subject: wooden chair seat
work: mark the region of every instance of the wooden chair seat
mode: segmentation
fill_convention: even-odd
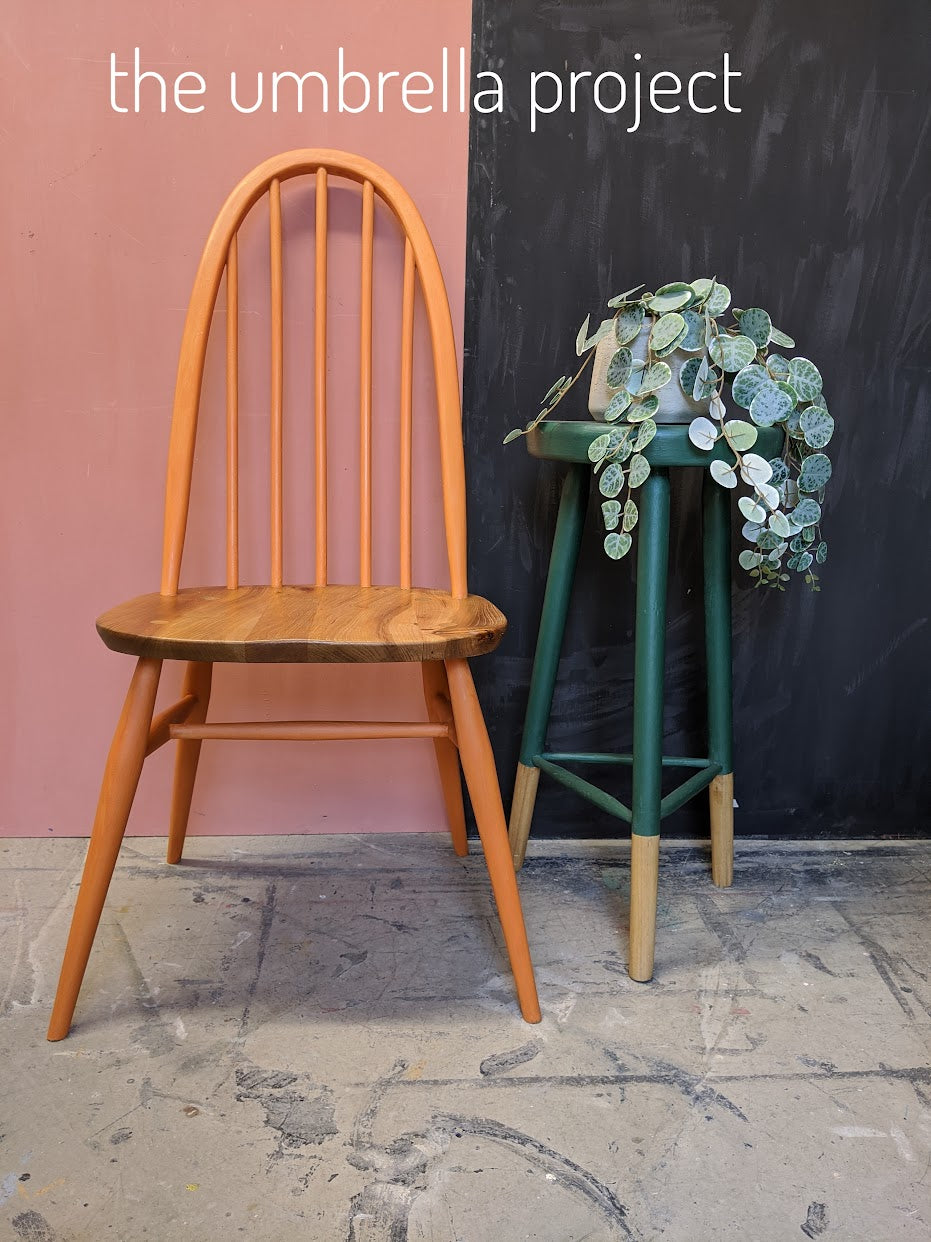
[[[471,594],[461,599],[436,589],[406,589],[390,586],[329,585],[268,587],[260,586],[183,589],[173,596],[147,593],[107,611],[96,621],[99,634],[111,650],[140,657],[194,661],[254,663],[303,663],[428,661],[472,657],[495,649],[507,628],[505,616],[488,600]]]

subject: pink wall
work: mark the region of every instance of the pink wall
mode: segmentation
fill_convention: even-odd
[[[146,6],[99,0],[48,12],[19,0],[5,11],[2,56],[4,296],[0,300],[4,439],[0,455],[4,601],[0,616],[5,705],[0,724],[0,835],[83,835],[89,830],[102,764],[133,662],[106,650],[94,632],[94,617],[118,601],[158,587],[164,474],[171,401],[182,321],[200,248],[220,201],[243,173],[271,153],[301,146],[343,147],[382,162],[411,192],[431,230],[448,286],[457,338],[461,342],[465,247],[467,114],[412,115],[389,93],[384,112],[321,115],[316,107],[239,115],[228,104],[229,72],[253,84],[256,71],[319,69],[335,79],[337,46],[346,48],[347,65],[375,77],[379,70],[439,72],[441,48],[469,47],[470,0],[310,3],[191,5],[172,0]],[[191,833],[272,833],[435,830],[446,824],[430,742],[217,745],[204,747]],[[294,669],[223,667],[216,673],[214,718],[417,717],[423,713],[417,667]],[[200,115],[157,111],[153,84],[146,111],[118,116],[109,107],[108,58],[116,50],[124,68],[138,45],[145,66],[168,76],[196,69],[208,82]],[[199,443],[185,581],[221,580],[222,562],[209,556],[210,534],[221,531],[220,428],[205,418]],[[166,832],[171,746],[147,762],[128,831],[155,835]],[[313,526],[302,526],[301,459],[310,428],[297,418],[291,422],[288,512],[298,532],[285,575],[299,581],[308,571]],[[332,471],[331,505],[354,478],[349,427],[355,423],[351,374],[335,346],[331,408],[345,400],[348,414],[333,443],[349,457]],[[268,302],[257,281],[244,289],[245,354],[261,362]],[[242,435],[259,457],[264,450],[263,378],[245,380]],[[335,202],[333,272],[355,281],[346,210]],[[261,580],[266,535],[258,522],[246,536],[244,580]],[[421,580],[433,577],[442,560],[435,526],[419,525]],[[298,260],[308,250],[299,197],[286,197],[286,231]],[[359,296],[353,283],[331,297],[331,318],[352,329]],[[415,445],[420,495],[436,490],[429,434]],[[355,530],[351,519],[339,531],[334,559],[348,581]],[[287,297],[298,330],[309,325],[309,301],[292,278]],[[310,379],[292,363],[287,388],[296,409],[307,399]],[[180,683],[180,667],[165,664],[160,702],[168,702]],[[386,579],[392,548],[385,542],[375,552]],[[380,512],[391,511],[390,485],[375,498]],[[390,410],[376,433],[390,438]]]

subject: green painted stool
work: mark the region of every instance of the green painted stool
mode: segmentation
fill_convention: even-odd
[[[509,828],[510,843],[516,867],[523,863],[541,771],[632,827],[629,975],[635,980],[647,982],[653,975],[660,820],[707,787],[710,793],[712,880],[718,887],[731,885],[733,873],[733,801],[730,567],[730,493],[712,480],[706,466],[715,458],[733,463],[734,457],[722,441],[709,454],[689,442],[687,425],[662,425],[645,452],[652,472],[639,490],[639,507],[635,633],[634,729],[632,754],[547,751],[545,743],[559,659],[592,478],[588,447],[605,429],[604,423],[546,421],[527,437],[528,450],[535,457],[569,463],[562,490],[535,656]],[[704,603],[708,693],[708,758],[663,757],[663,698],[669,515],[669,469],[686,466],[705,467],[703,496]],[[567,768],[565,764],[633,765],[633,795],[631,808]],[[783,435],[779,429],[761,429],[754,451],[769,459],[782,453]],[[661,789],[663,766],[696,770],[681,785],[663,797]]]

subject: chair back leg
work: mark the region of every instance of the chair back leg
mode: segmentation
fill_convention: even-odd
[[[130,812],[146,752],[161,668],[161,660],[142,658],[136,665],[107,759],[93,827],[51,1017],[47,1038],[56,1042],[67,1035],[111,878]]]
[[[435,738],[434,745],[450,832],[455,853],[462,858],[468,854],[468,845],[462,793],[459,758],[455,744],[447,738]],[[423,687],[429,721],[436,723],[453,723],[449,685],[443,661],[425,661],[422,665]]]
[[[198,739],[182,739],[177,742],[177,748],[172,792],[167,853],[167,863],[172,864],[180,861],[186,834],[202,741]],[[193,694],[197,701],[187,718],[187,724],[203,724],[206,718],[210,697],[212,678],[212,663],[187,663],[183,686],[182,697]]]
[[[499,785],[491,746],[469,666],[466,660],[448,660],[446,665],[460,757],[482,844],[523,1017],[530,1023],[540,1022],[541,1015],[514,868],[509,845]]]

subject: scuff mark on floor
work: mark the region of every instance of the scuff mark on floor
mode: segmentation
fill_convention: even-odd
[[[300,1075],[287,1071],[270,1071],[255,1067],[239,1067],[235,1073],[238,1101],[256,1100],[266,1113],[265,1125],[276,1132],[278,1147],[272,1158],[280,1158],[286,1150],[321,1144],[328,1138],[338,1133],[335,1117],[334,1095],[331,1089],[323,1085],[310,1083],[300,1087]]]

